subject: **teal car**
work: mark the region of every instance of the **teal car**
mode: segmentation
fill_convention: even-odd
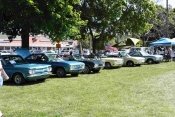
[[[20,85],[27,81],[31,81],[38,80],[43,81],[51,75],[51,69],[52,71],[51,65],[43,64],[30,64],[20,56],[18,55],[3,55],[0,57],[2,64],[2,65],[5,71],[9,77],[9,80],[14,82],[16,85]]]
[[[68,74],[71,74],[71,76],[77,76],[84,70],[85,66],[86,65],[82,62],[72,61],[66,61],[58,57],[58,55],[54,53],[44,53],[30,54],[28,49],[18,49],[16,50],[17,54],[21,55],[27,62],[31,63],[44,64],[48,64],[52,66],[52,74],[56,74],[58,78],[59,77],[64,77]]]

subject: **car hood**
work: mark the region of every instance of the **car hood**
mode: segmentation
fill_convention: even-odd
[[[146,58],[146,56],[151,57],[164,57],[161,55],[145,55]]]
[[[85,59],[82,61],[86,61],[93,62],[95,64],[103,64],[105,63],[101,60],[91,60]]]
[[[84,64],[83,62],[73,61],[60,60],[60,61],[57,62],[68,64],[71,65]]]
[[[25,58],[30,55],[30,51],[26,48],[16,48],[15,50],[18,56],[19,55],[20,55],[24,58]]]
[[[13,66],[16,68],[20,68],[25,69],[23,68],[32,69],[36,69],[45,68],[49,66],[50,66],[52,65],[42,64],[23,64],[19,65],[17,64]]]

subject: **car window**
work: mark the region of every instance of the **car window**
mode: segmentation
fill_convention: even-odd
[[[2,58],[4,59],[6,65],[11,64],[28,64],[22,57],[18,56],[10,56]]]
[[[141,52],[143,56],[146,56],[151,55],[145,52]]]
[[[138,52],[134,53],[133,52],[132,56],[140,56],[142,55]]]

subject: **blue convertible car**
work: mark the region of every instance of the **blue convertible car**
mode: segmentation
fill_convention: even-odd
[[[9,77],[9,80],[14,82],[15,84],[19,85],[25,82],[26,81],[39,80],[43,81],[51,75],[51,69],[52,71],[51,65],[37,64],[30,64],[20,56],[18,55],[3,55],[0,57],[2,64],[2,65],[5,71]]]
[[[46,53],[30,54],[28,49],[16,49],[17,54],[21,55],[21,57],[22,55],[24,59],[30,63],[47,64],[51,65],[52,67],[52,74],[56,74],[59,77],[65,77],[67,73],[68,74],[71,74],[73,76],[77,76],[82,72],[85,67],[85,64],[83,62],[71,61],[66,61],[62,59],[58,58],[58,55],[53,53]]]

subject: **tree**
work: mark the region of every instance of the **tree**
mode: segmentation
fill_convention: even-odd
[[[10,42],[18,35],[20,35],[22,39],[22,48],[29,48],[29,35],[33,35],[40,34],[48,35],[53,43],[57,41],[58,37],[62,40],[64,40],[75,35],[79,32],[79,28],[86,23],[85,21],[81,20],[80,16],[80,12],[76,11],[72,6],[80,2],[78,0],[29,0],[0,0],[0,32],[7,34]]]
[[[168,22],[166,22],[167,12],[165,7],[164,9],[164,7],[160,5],[156,5],[157,11],[156,15],[158,16],[156,18],[149,21],[153,26],[148,32],[142,34],[141,36],[142,40],[149,41],[153,41],[164,37],[169,38],[173,38],[175,35],[174,31],[175,29],[175,14],[174,9],[169,8],[168,13]],[[168,31],[168,36],[167,34]]]
[[[88,21],[87,25],[81,28],[81,36],[87,35],[87,34],[91,35],[93,42],[93,52],[95,52],[96,47],[97,43],[100,44],[104,44],[103,42],[116,38],[116,35],[129,34],[140,34],[148,30],[153,26],[147,22],[151,20],[151,19],[155,17],[155,13],[156,9],[154,4],[155,3],[148,0],[145,0],[140,2],[140,0],[82,0],[80,4],[77,8],[78,9],[82,12],[80,17],[84,20],[88,20]],[[104,45],[99,45],[102,46]]]

